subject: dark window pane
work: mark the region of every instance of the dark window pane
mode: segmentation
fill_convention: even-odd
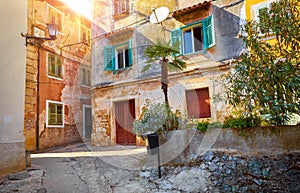
[[[123,53],[121,49],[119,50],[118,51],[118,69],[123,68]]]
[[[129,67],[129,53],[127,48],[125,51],[125,67]]]
[[[194,35],[194,46],[195,52],[199,51],[203,49],[203,38],[202,31],[202,27],[198,26],[200,27],[196,27],[193,29]]]

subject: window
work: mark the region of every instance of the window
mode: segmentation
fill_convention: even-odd
[[[80,42],[84,42],[85,44],[90,45],[90,40],[89,42],[90,38],[90,30],[85,26],[81,24],[80,27]]]
[[[266,1],[261,3],[253,5],[251,8],[252,9],[253,19],[257,21],[258,23],[259,30],[261,35],[267,34],[271,32],[268,26],[267,20],[268,21],[269,17],[270,19],[269,10],[271,5],[271,1]]]
[[[47,104],[46,109],[47,107],[46,112],[47,112],[46,127],[64,127],[64,104],[61,102],[59,102],[47,100],[46,103]]]
[[[128,41],[128,42],[114,46],[106,46],[104,49],[104,56],[105,70],[117,71],[118,70],[130,67],[132,64],[132,58],[131,41]]]
[[[62,30],[62,12],[59,11],[53,7],[49,5],[48,6],[48,23],[53,23],[58,25],[59,32],[60,31]]]
[[[53,54],[48,53],[48,75],[54,77],[62,79],[63,78],[62,67],[62,60],[60,58]]]
[[[114,15],[118,15],[129,12],[129,0],[114,0]]]
[[[214,17],[210,16],[209,17],[199,22],[179,28],[172,31],[171,32],[171,36],[172,44],[178,46],[181,54],[188,54],[198,52],[211,47],[215,45],[214,29],[213,18]]]
[[[80,73],[81,79],[81,85],[88,86],[92,85],[90,83],[90,70],[87,68],[86,67],[82,67],[81,70],[81,75]]]
[[[207,118],[211,117],[210,104],[209,93],[209,89],[207,88],[202,88],[200,89],[190,90],[186,91],[186,97],[187,105],[188,117],[191,118]]]

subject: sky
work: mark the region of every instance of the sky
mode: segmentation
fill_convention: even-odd
[[[89,18],[91,18],[91,0],[63,0],[70,8],[79,13]]]

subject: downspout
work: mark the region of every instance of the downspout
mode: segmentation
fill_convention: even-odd
[[[36,151],[39,150],[39,113],[40,107],[39,109],[40,103],[40,45],[36,46],[38,47],[38,51],[37,66],[37,93],[36,110]]]

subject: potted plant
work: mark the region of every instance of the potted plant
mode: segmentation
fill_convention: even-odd
[[[141,118],[133,122],[133,129],[132,129],[134,133],[140,136],[144,139],[146,137],[148,141],[149,148],[151,149],[155,148],[159,146],[158,140],[158,136],[163,133],[167,131],[172,130],[179,129],[183,122],[183,119],[181,118],[181,114],[178,110],[174,113],[170,108],[168,104],[164,103],[151,103],[147,102],[143,109],[143,112]]]

